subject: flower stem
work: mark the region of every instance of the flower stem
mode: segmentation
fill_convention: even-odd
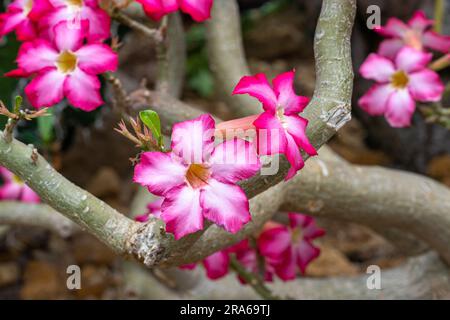
[[[450,66],[450,54],[447,54],[442,57],[436,60],[429,65],[429,68],[435,71],[440,71]]]
[[[436,32],[441,33],[443,24],[445,9],[445,0],[435,0],[435,5],[434,18],[435,22],[434,29]]]
[[[230,261],[230,265],[233,270],[247,283],[265,300],[280,300],[280,297],[273,295],[271,291],[264,284],[261,279],[250,272],[243,266],[237,261],[235,257],[231,257]]]

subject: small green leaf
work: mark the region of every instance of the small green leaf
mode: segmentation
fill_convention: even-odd
[[[54,138],[54,116],[52,110],[53,109],[48,109],[47,112],[47,116],[39,117],[37,118],[38,130],[41,138],[44,143],[48,145],[48,144],[52,142]]]
[[[21,96],[16,96],[15,99],[14,113],[17,114],[18,114],[22,105],[23,99]]]
[[[158,142],[158,143],[161,147],[162,143],[161,126],[159,115],[154,111],[149,109],[139,112],[139,115],[141,120],[151,131],[154,137]]]

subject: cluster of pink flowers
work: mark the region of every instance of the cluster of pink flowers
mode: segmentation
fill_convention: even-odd
[[[32,77],[32,81],[25,87],[25,92],[30,103],[36,108],[50,107],[67,97],[70,104],[85,111],[91,111],[104,103],[100,94],[100,82],[97,75],[109,71],[116,71],[118,62],[117,54],[108,46],[101,42],[110,37],[110,19],[107,13],[99,7],[97,0],[16,0],[7,7],[7,12],[0,15],[0,37],[15,30],[18,39],[24,41],[19,50],[17,60],[18,68],[5,75],[13,77]]]
[[[0,200],[13,200],[31,203],[39,203],[40,199],[38,195],[30,188],[18,177],[5,168],[0,166],[0,176],[3,183],[0,187]]]
[[[320,255],[320,249],[313,244],[314,239],[318,238],[324,235],[325,231],[317,226],[313,218],[309,216],[298,213],[288,213],[289,221],[289,226],[284,225],[271,221],[267,223],[257,238],[255,246],[251,245],[248,239],[243,240],[237,244],[215,253],[209,256],[202,261],[204,267],[208,278],[213,280],[221,278],[225,276],[229,273],[230,265],[230,257],[234,256],[239,263],[249,272],[256,274],[264,273],[264,281],[272,281],[275,274],[284,281],[294,280],[298,274],[305,274],[307,266]],[[159,199],[147,206],[149,210],[147,214],[137,217],[136,220],[142,222],[147,221],[149,215],[160,218],[161,207],[162,201]],[[181,266],[182,269],[195,269],[196,263]],[[245,280],[239,277],[240,282],[245,283]],[[260,270],[262,266],[264,270]]]
[[[212,5],[213,5],[213,0],[135,0],[142,5],[145,12],[149,17],[155,20],[159,20],[164,16],[168,14],[176,11],[180,9],[184,12],[190,15],[195,21],[200,22],[204,21],[210,18]]]
[[[382,42],[377,53],[371,54],[361,66],[360,72],[363,77],[377,82],[359,101],[360,107],[372,116],[384,115],[391,126],[396,127],[406,127],[410,125],[413,114],[416,108],[416,102],[435,102],[441,100],[444,89],[444,86],[437,73],[429,69],[428,66],[432,59],[433,55],[425,50],[429,49],[448,54],[450,49],[450,37],[439,34],[429,29],[433,26],[433,21],[428,19],[422,11],[417,11],[407,24],[395,18],[389,19],[387,25],[376,29],[379,34],[388,38]]]

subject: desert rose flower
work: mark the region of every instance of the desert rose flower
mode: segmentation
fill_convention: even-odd
[[[257,136],[258,152],[261,155],[285,154],[291,165],[291,167],[286,177],[286,181],[291,178],[305,165],[299,149],[303,149],[308,154],[312,156],[317,154],[316,150],[311,144],[305,132],[308,122],[298,114],[303,111],[309,102],[309,98],[296,95],[293,86],[295,74],[294,70],[278,75],[273,81],[273,88],[269,83],[264,74],[258,74],[254,76],[246,76],[241,79],[235,88],[233,94],[248,94],[258,99],[263,105],[264,111],[253,123],[258,132]]]
[[[428,102],[439,101],[442,97],[444,86],[437,73],[427,68],[427,66],[432,58],[432,54],[419,51],[409,47],[404,47],[397,55],[394,61],[377,54],[372,54],[365,60],[360,69],[360,73],[364,78],[374,80],[377,82],[359,101],[360,107],[372,116],[384,115],[391,126],[396,127],[405,127],[410,125],[412,116],[416,107],[415,101]]]
[[[142,5],[145,12],[149,17],[155,20],[160,20],[164,16],[168,14],[176,11],[180,9],[184,12],[190,15],[195,21],[200,22],[207,20],[210,16],[213,0],[135,0]]]
[[[390,18],[385,26],[374,29],[380,34],[389,38],[381,43],[378,53],[389,58],[393,59],[396,55],[405,45],[419,50],[428,49],[432,49],[444,53],[448,53],[450,49],[450,36],[441,35],[430,29],[435,22],[426,18],[425,14],[421,11],[417,11],[409,21],[407,24],[396,18]]]
[[[146,152],[141,155],[140,163],[135,167],[134,181],[148,188],[153,194],[164,197],[161,217],[166,224],[166,230],[174,234],[176,239],[202,229],[204,217],[221,226],[229,232],[236,233],[250,220],[249,206],[247,198],[243,191],[236,183],[241,180],[251,178],[260,168],[260,163],[255,150],[251,144],[244,140],[235,138],[214,146],[214,135],[215,123],[212,117],[208,115],[203,115],[195,119],[176,124],[173,129],[171,149],[171,153],[153,152]]]
[[[280,225],[276,226],[272,224],[270,227],[265,229],[258,238],[258,247],[262,255],[274,262],[276,274],[284,281],[291,280],[295,278],[297,274],[297,270],[304,274],[309,263],[320,255],[320,249],[311,244],[313,240],[324,235],[324,230],[317,227],[313,218],[308,216],[296,213],[289,213],[290,226]]]
[[[15,0],[7,7],[7,11],[4,13],[0,13],[0,38],[15,30],[18,41],[24,41],[31,40],[37,37],[38,34],[36,25],[37,23],[51,7],[48,0]]]
[[[50,39],[54,37],[53,32],[55,26],[62,21],[66,21],[70,28],[80,29],[81,20],[85,20],[89,21],[89,29],[87,33],[87,38],[89,42],[96,42],[104,40],[110,37],[110,18],[108,14],[98,6],[98,0],[48,0],[54,8],[44,17],[40,20],[39,27],[41,33]]]
[[[18,177],[4,167],[0,167],[0,175],[3,181],[3,184],[0,188],[0,199],[5,200],[14,200],[31,203],[39,203],[40,199],[38,195],[30,188]]]
[[[83,44],[83,40],[88,29],[87,21],[82,21],[82,29],[70,29],[66,22],[61,22],[54,27],[54,38],[50,41],[39,39],[22,44],[19,50],[17,61],[19,68],[12,73],[37,74],[25,88],[25,92],[32,105],[37,108],[53,106],[66,96],[71,105],[85,111],[91,111],[103,104],[99,90],[101,85],[97,75],[104,72],[117,70],[118,61],[117,54],[107,45],[98,43],[94,44]]]

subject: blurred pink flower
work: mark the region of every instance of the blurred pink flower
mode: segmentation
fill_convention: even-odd
[[[307,267],[310,262],[319,256],[321,250],[312,244],[313,240],[324,235],[324,230],[317,227],[313,218],[299,213],[289,213],[290,227],[272,223],[264,229],[258,239],[258,244],[259,252],[274,266],[275,272],[281,279],[285,281],[295,279],[297,274],[297,268],[303,275]]]
[[[145,12],[149,17],[155,20],[160,20],[164,16],[168,14],[176,11],[179,9],[188,14],[197,22],[201,22],[210,18],[211,10],[213,4],[213,0],[135,0],[142,5]]]
[[[427,19],[423,11],[417,11],[409,21],[407,24],[396,18],[390,18],[385,26],[375,29],[375,31],[384,36],[389,38],[381,43],[377,53],[391,59],[394,59],[398,52],[405,46],[411,47],[417,50],[432,49],[444,53],[448,53],[450,49],[450,36],[441,35],[430,29],[435,21]]]
[[[4,184],[0,188],[0,199],[5,200],[15,200],[30,203],[39,203],[40,199],[38,195],[30,188],[18,177],[4,167],[0,167],[0,174]]]
[[[444,86],[437,73],[427,68],[432,58],[432,54],[423,52],[409,47],[404,47],[397,55],[394,61],[377,54],[370,54],[360,68],[360,73],[364,78],[374,80],[377,82],[359,101],[360,107],[372,116],[384,115],[391,126],[396,127],[405,127],[410,125],[412,117],[416,107],[415,101],[428,102],[439,101],[442,97]]]
[[[160,197],[156,200],[152,202],[147,205],[147,213],[143,214],[144,215],[139,215],[135,217],[135,220],[139,222],[147,222],[150,215],[151,215],[158,219],[161,219],[161,212],[162,214],[161,207],[164,199]]]
[[[261,155],[285,154],[292,167],[286,177],[286,181],[291,178],[305,165],[299,149],[303,149],[308,154],[312,156],[317,154],[316,150],[310,143],[305,131],[309,120],[299,117],[299,113],[303,111],[309,102],[309,98],[296,95],[293,87],[295,72],[290,71],[279,75],[273,81],[273,88],[269,83],[264,74],[258,74],[254,76],[246,76],[242,78],[234,89],[233,94],[248,94],[258,99],[263,105],[264,111],[253,123],[258,132],[257,136],[258,152]]]
[[[247,197],[244,192],[236,183],[241,180],[251,178],[260,168],[260,163],[255,150],[249,142],[241,139],[235,138],[214,146],[214,135],[215,123],[213,118],[208,115],[203,115],[195,119],[175,124],[172,134],[171,153],[153,152],[146,152],[141,155],[140,163],[135,167],[134,181],[148,188],[153,194],[164,197],[161,218],[166,224],[166,230],[174,234],[176,239],[197,231],[203,229],[203,219],[205,218],[221,226],[226,230],[232,233],[236,233],[251,219]]]

